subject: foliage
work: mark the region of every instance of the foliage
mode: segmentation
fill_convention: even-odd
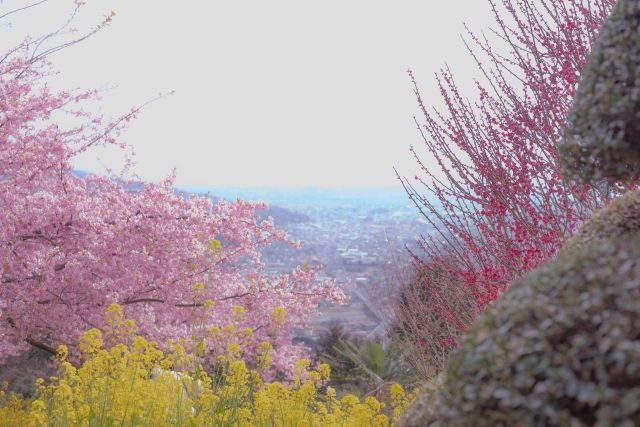
[[[622,236],[635,232],[640,231],[640,192],[636,191],[630,191],[614,199],[603,208],[595,212],[592,218],[581,227],[567,242],[562,250],[565,251],[579,248],[594,241]]]
[[[563,182],[556,152],[571,107],[577,81],[600,25],[614,5],[615,0],[488,0],[495,17],[494,38],[467,32],[470,40],[466,45],[484,79],[476,82],[477,96],[470,100],[460,91],[451,71],[446,67],[438,77],[438,85],[445,105],[445,109],[430,111],[425,105],[412,75],[415,91],[423,117],[423,123],[416,122],[431,161],[427,163],[415,149],[411,149],[422,171],[415,184],[405,178],[401,182],[434,231],[421,239],[424,255],[415,254],[417,274],[425,275],[424,270],[438,272],[443,270],[453,277],[459,277],[463,284],[452,290],[444,289],[450,282],[432,283],[428,292],[443,292],[435,300],[437,315],[432,325],[425,320],[424,332],[406,340],[406,345],[420,350],[421,342],[431,340],[425,349],[424,364],[430,363],[455,346],[472,319],[505,291],[509,283],[542,263],[556,253],[563,243],[591,213],[611,196],[609,186],[584,186]],[[458,317],[459,307],[450,305],[457,288],[463,288],[472,299],[474,305]],[[456,316],[445,319],[451,329],[450,336],[440,340],[443,316],[439,313],[450,313]]]
[[[355,365],[354,373],[359,377],[363,377],[367,383],[373,384],[374,390],[368,393],[375,393],[392,383],[411,383],[415,380],[412,370],[405,365],[402,355],[402,351],[390,344],[384,345],[374,340],[368,339],[359,344],[349,341],[341,340],[337,345],[335,349],[338,354],[343,358],[350,361]]]
[[[577,92],[564,140],[559,147],[565,169],[566,175],[574,179],[587,180],[630,178],[637,178],[640,172],[640,119],[637,114],[640,109],[640,43],[637,29],[640,25],[640,4],[634,0],[619,0],[609,19],[604,24],[584,70]]]
[[[269,343],[261,343],[252,367],[238,357],[248,349],[236,343],[228,345],[225,355],[219,357],[217,373],[210,375],[198,367],[198,355],[186,352],[183,343],[173,343],[165,353],[159,350],[157,345],[135,334],[135,325],[130,321],[124,321],[118,306],[109,308],[109,315],[115,328],[104,334],[99,329],[91,329],[83,335],[80,345],[85,361],[78,369],[67,361],[66,347],[62,346],[58,352],[60,375],[48,385],[39,380],[37,397],[25,402],[17,396],[0,396],[0,418],[3,426],[53,425],[58,426],[126,425],[183,426],[313,426],[383,426],[394,425],[414,395],[407,395],[400,385],[391,386],[391,422],[385,413],[385,405],[372,397],[361,400],[352,394],[337,399],[335,390],[329,387],[325,392],[319,391],[330,375],[330,368],[323,364],[312,370],[309,360],[301,359],[296,364],[293,377],[289,383],[265,382],[261,375],[268,369],[273,349]],[[118,336],[119,343],[109,347],[105,342],[105,336]]]
[[[204,337],[208,328],[221,326],[238,311],[250,310],[253,315],[242,320],[237,327],[253,329],[254,350],[263,339],[274,344],[274,367],[290,371],[295,360],[307,351],[303,346],[292,344],[292,328],[303,327],[322,299],[340,302],[345,296],[330,282],[315,284],[315,270],[301,267],[288,274],[266,276],[260,260],[260,248],[279,240],[295,245],[270,219],[258,221],[255,211],[267,207],[260,203],[220,201],[214,205],[208,197],[184,197],[173,192],[171,177],[158,184],[126,182],[97,176],[79,177],[72,172],[72,159],[95,146],[124,146],[117,138],[127,122],[138,113],[138,109],[113,121],[83,110],[84,103],[100,97],[95,91],[55,92],[46,85],[52,70],[45,55],[71,43],[63,43],[46,49],[66,27],[45,37],[29,39],[0,57],[0,206],[0,326],[0,359],[35,346],[53,353],[58,344],[69,344],[73,361],[78,353],[74,344],[83,329],[105,326],[101,313],[110,303],[118,303],[146,337],[161,341],[196,335]],[[0,21],[12,13],[0,13]],[[288,313],[285,319],[278,310]]]
[[[640,339],[637,326],[640,322],[640,235],[629,237],[599,241],[572,252],[568,252],[512,286],[505,296],[487,311],[466,337],[460,352],[450,361],[436,419],[423,419],[419,425],[474,426],[596,425],[609,426],[637,425],[640,421]]]
[[[340,386],[347,384],[361,385],[363,377],[357,373],[357,364],[349,358],[344,356],[339,350],[340,343],[346,341],[356,344],[360,344],[361,340],[357,337],[345,330],[342,325],[337,324],[329,327],[329,329],[319,336],[315,343],[315,351],[316,359],[331,366],[331,382],[333,385]]]
[[[325,334],[320,336],[316,350],[317,358],[320,362],[328,364],[331,370],[330,384],[335,386],[344,392],[348,390],[354,392],[359,395],[364,394],[379,397],[388,389],[391,384],[398,383],[404,385],[411,385],[416,382],[415,373],[404,361],[403,352],[391,343],[384,345],[377,340],[358,338],[346,332],[342,326],[335,325],[331,327]]]

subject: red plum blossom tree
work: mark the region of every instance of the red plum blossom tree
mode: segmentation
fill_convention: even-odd
[[[494,14],[496,24],[491,37],[468,31],[467,50],[476,62],[482,79],[476,81],[477,95],[472,101],[461,93],[448,67],[436,75],[444,109],[427,109],[411,71],[410,76],[422,114],[422,120],[416,123],[427,151],[437,166],[431,169],[415,148],[410,149],[423,172],[413,181],[402,177],[403,186],[434,230],[419,241],[425,253],[415,257],[416,283],[424,289],[408,289],[415,295],[429,295],[429,300],[405,297],[397,309],[407,329],[403,335],[415,349],[423,349],[420,364],[441,367],[448,349],[455,347],[458,337],[481,310],[497,298],[510,282],[554,255],[565,241],[592,212],[617,191],[606,184],[587,186],[564,182],[561,175],[555,146],[561,139],[580,74],[599,27],[612,8],[615,0],[487,0]],[[451,278],[455,278],[456,285],[451,288]],[[447,277],[443,282],[432,278]]]

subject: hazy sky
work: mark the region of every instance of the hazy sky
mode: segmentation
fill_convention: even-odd
[[[439,104],[432,74],[447,61],[466,88],[475,74],[460,38],[463,20],[479,31],[492,24],[486,0],[434,1],[279,0],[229,1],[90,0],[78,23],[92,23],[113,9],[117,14],[112,25],[92,38],[51,57],[60,74],[54,83],[63,87],[116,87],[105,93],[101,108],[108,114],[119,114],[162,93],[174,90],[176,94],[149,105],[124,136],[136,151],[136,172],[144,179],[159,180],[176,168],[178,186],[397,186],[392,166],[411,176],[416,170],[407,148],[420,141],[412,117],[418,112],[406,71],[410,67],[416,72],[428,103]],[[70,0],[50,0],[49,5],[29,10],[13,20],[13,26],[0,26],[0,38],[5,42],[22,31],[38,34],[58,24],[69,10]],[[104,166],[119,167],[112,152],[93,152],[77,161],[77,168],[100,172]],[[25,1],[0,0],[0,12]]]

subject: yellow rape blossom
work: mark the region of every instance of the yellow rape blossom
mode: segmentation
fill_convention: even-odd
[[[226,357],[220,359],[220,371],[210,376],[197,363],[196,357],[188,351],[185,341],[167,342],[168,348],[164,351],[140,336],[127,336],[124,341],[107,347],[100,330],[92,329],[84,334],[79,344],[84,363],[76,369],[67,360],[67,348],[61,346],[58,352],[59,375],[48,382],[38,379],[36,395],[29,401],[15,395],[7,395],[0,386],[0,426],[81,426],[106,425],[198,426],[230,425],[243,427],[258,426],[300,426],[355,427],[366,426],[387,427],[395,424],[401,414],[415,396],[415,392],[407,394],[401,386],[393,385],[390,390],[391,408],[387,409],[383,403],[372,397],[362,400],[351,393],[337,400],[337,391],[331,387],[322,392],[330,375],[330,367],[323,364],[314,369],[308,358],[297,361],[294,371],[295,379],[289,383],[263,381],[257,368],[250,368],[239,356],[245,352],[240,341],[228,344]],[[111,306],[107,312],[108,335],[124,337],[134,325],[128,325],[118,307]],[[264,342],[258,345],[259,357],[269,357],[273,350],[271,343]],[[225,333],[235,333],[230,330],[225,327]]]
[[[318,366],[317,371],[320,375],[322,379],[328,380],[330,377],[331,369],[329,365],[325,363],[323,363]]]
[[[215,239],[211,239],[209,243],[209,249],[215,253],[216,254],[220,254],[222,251],[222,245],[220,241]]]
[[[275,324],[278,327],[282,327],[284,324],[286,317],[287,312],[285,308],[280,306],[278,306],[273,309],[272,316],[271,315],[272,320]]]
[[[231,310],[232,314],[232,320],[235,322],[241,322],[244,318],[245,312],[245,308],[241,306],[237,305],[234,305]]]

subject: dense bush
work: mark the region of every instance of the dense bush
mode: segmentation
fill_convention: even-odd
[[[606,178],[624,178],[637,177],[640,170],[640,118],[637,113],[640,109],[640,46],[638,31],[640,24],[640,3],[636,0],[619,0],[608,21],[604,24],[582,75],[574,103],[574,108],[569,117],[569,126],[560,148],[565,171],[568,176],[584,180]]]
[[[632,191],[612,200],[606,207],[594,213],[594,216],[577,231],[575,235],[565,244],[564,250],[572,250],[585,245],[594,240],[605,239],[625,235],[633,232],[640,231],[640,192],[636,191]]]
[[[633,238],[625,238],[605,240],[568,252],[513,285],[503,298],[488,310],[467,336],[459,353],[454,356],[448,367],[445,384],[439,396],[440,404],[436,411],[425,411],[409,425],[460,426],[587,426],[627,426],[640,424],[640,235]]]
[[[119,306],[111,305],[107,316],[112,327],[105,335],[98,328],[87,331],[80,342],[84,363],[77,368],[68,361],[66,347],[59,348],[59,376],[51,378],[49,386],[39,379],[36,397],[26,401],[16,395],[7,395],[0,390],[0,425],[17,427],[46,425],[61,426],[126,425],[167,426],[384,426],[393,425],[413,397],[397,384],[390,387],[391,402],[390,409],[371,396],[362,400],[352,394],[337,398],[335,389],[323,387],[330,374],[330,368],[325,363],[312,370],[309,360],[298,360],[290,383],[266,382],[263,377],[271,362],[273,350],[269,343],[263,343],[254,351],[248,353],[250,342],[244,331],[234,331],[232,323],[221,332],[236,339],[229,342],[224,356],[219,357],[217,367],[211,375],[199,368],[198,360],[205,349],[196,345],[194,354],[186,353],[184,343],[172,343],[164,354],[155,344],[135,334],[135,323],[123,319]],[[250,354],[258,354],[256,359],[242,360]]]

